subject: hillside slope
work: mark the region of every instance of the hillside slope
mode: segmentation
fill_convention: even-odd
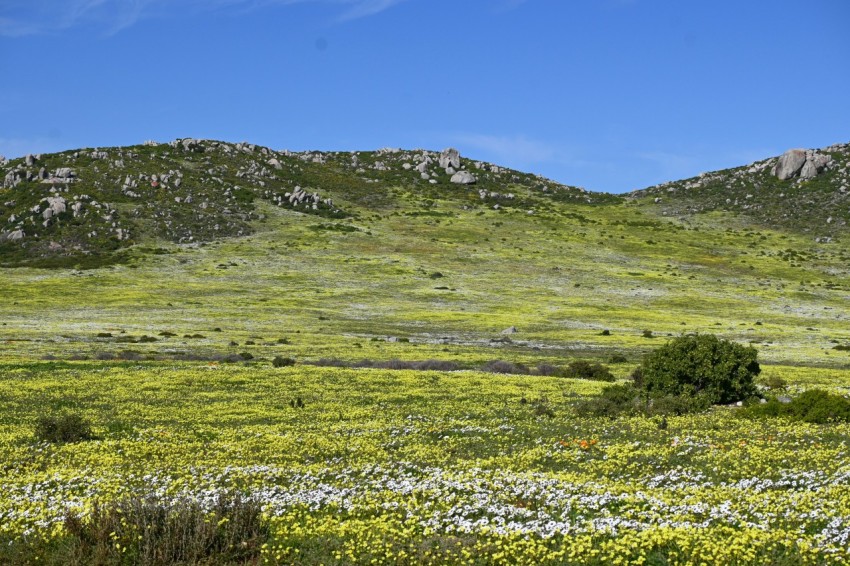
[[[0,161],[0,177],[4,180],[0,195],[0,265],[93,266],[128,259],[122,251],[134,245],[167,242],[187,244],[252,233],[262,217],[257,211],[259,202],[313,216],[340,218],[416,205],[425,211],[438,199],[454,202],[460,207],[532,208],[556,202],[602,203],[620,201],[618,197],[593,193],[487,163],[461,158],[456,152],[408,151],[393,149],[353,153],[279,152],[245,143],[233,144],[207,140],[184,139],[165,144],[149,142],[143,145],[117,148],[79,150]]]
[[[755,162],[749,165],[702,174],[696,177],[666,183],[631,193],[628,197],[639,203],[646,212],[698,223],[700,214],[719,213],[727,216],[727,221],[739,217],[753,224],[803,233],[826,242],[847,231],[850,220],[850,144],[837,144],[818,150],[790,150],[783,155]],[[711,215],[713,223],[718,220],[718,214]]]
[[[175,143],[70,152],[14,160],[5,165],[4,222],[3,262],[17,267],[0,268],[0,358],[134,356],[170,359],[250,354],[261,360],[280,355],[306,360],[324,357],[402,359],[448,358],[470,364],[501,357],[533,364],[567,357],[624,355],[631,361],[665,337],[687,332],[710,332],[758,346],[765,361],[844,367],[850,364],[845,348],[850,348],[850,252],[837,240],[826,243],[801,230],[759,226],[754,220],[715,210],[680,218],[668,215],[651,198],[599,195],[493,165],[463,159],[453,152],[287,153],[241,144],[181,139]],[[474,184],[453,183],[450,178],[462,170],[477,177]],[[103,267],[99,269],[42,269],[49,265]],[[35,179],[15,181],[16,171],[29,171]],[[666,190],[663,199],[679,198]]]

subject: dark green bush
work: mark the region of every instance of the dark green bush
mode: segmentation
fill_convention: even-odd
[[[703,394],[695,395],[667,395],[651,398],[646,405],[644,412],[648,415],[668,416],[677,415],[681,415],[705,411],[711,406],[711,399],[707,396]]]
[[[830,422],[850,422],[850,400],[842,396],[817,389],[813,389],[805,392],[793,399],[791,403],[787,404],[792,414],[796,419],[812,423],[822,424]]]
[[[619,416],[637,414],[642,411],[643,404],[640,398],[640,393],[634,386],[617,384],[605,387],[599,396],[580,401],[575,407],[576,412],[581,416],[615,418]]]
[[[286,367],[295,365],[295,360],[291,358],[282,357],[277,355],[272,361],[273,367]]]
[[[750,418],[769,417],[782,417],[794,420],[817,424],[823,424],[837,422],[850,422],[850,399],[818,389],[813,389],[805,392],[788,402],[784,403],[775,398],[771,398],[765,403],[753,405],[744,409],[742,414]]]
[[[35,435],[38,440],[54,443],[61,443],[76,442],[95,439],[89,421],[77,414],[65,414],[60,416],[50,415],[42,416],[37,420],[35,430]]]
[[[600,381],[613,382],[615,379],[609,368],[598,363],[593,363],[583,360],[577,360],[569,364],[564,372],[565,377],[586,379]]]
[[[647,398],[646,393],[632,384],[617,384],[605,387],[599,396],[580,401],[576,406],[576,410],[579,415],[583,416],[616,418],[620,416],[640,415],[651,416],[674,416],[703,411],[710,407],[711,403],[709,398],[704,395],[663,395]]]
[[[735,402],[756,395],[753,379],[761,372],[755,348],[745,346],[710,335],[687,335],[675,339],[645,356],[641,366],[642,386],[652,396],[674,395],[705,396],[713,404]]]

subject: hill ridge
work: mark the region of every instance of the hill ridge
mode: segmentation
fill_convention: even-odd
[[[516,210],[532,214],[557,208],[561,213],[580,214],[574,208],[588,205],[633,206],[647,215],[689,224],[710,217],[719,222],[741,215],[760,225],[810,234],[827,244],[846,230],[850,216],[850,144],[835,144],[819,150],[794,150],[745,165],[660,184],[619,196],[562,184],[545,177],[462,156],[455,150],[382,148],[372,151],[280,151],[247,142],[179,138],[167,143],[148,141],[138,145],[80,149],[0,160],[0,265],[68,266],[80,262],[94,266],[126,259],[126,252],[134,246],[165,242],[195,244],[251,234],[264,218],[258,207],[262,202],[290,211],[326,219],[355,219],[362,215],[410,208],[426,213],[440,202],[465,210]]]

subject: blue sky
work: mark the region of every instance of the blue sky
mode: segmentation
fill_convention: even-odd
[[[791,147],[817,147],[850,140],[850,7],[847,0],[699,1],[655,0],[1,0],[0,11],[0,153],[8,157],[80,147],[113,146],[194,137],[253,142],[279,149],[363,150],[390,147],[442,149],[454,145],[466,156],[498,163],[594,190],[621,192],[775,155]]]

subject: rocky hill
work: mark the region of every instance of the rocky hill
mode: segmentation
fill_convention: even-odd
[[[255,231],[264,220],[268,206],[290,210],[303,216],[356,219],[403,210],[428,214],[437,202],[457,210],[516,210],[581,217],[581,206],[637,207],[646,215],[670,219],[686,225],[708,218],[712,223],[750,224],[804,234],[826,244],[848,229],[850,212],[850,144],[840,144],[817,150],[790,150],[784,154],[744,166],[663,184],[622,196],[592,192],[489,163],[463,158],[454,148],[441,151],[386,149],[358,152],[283,152],[250,144],[186,138],[166,143],[147,142],[137,146],[75,150],[0,161],[0,266],[69,266],[90,267],[126,261],[130,255],[154,252],[164,243],[197,245],[220,238],[245,236]]]
[[[755,224],[771,228],[787,229],[811,235],[819,241],[828,242],[848,229],[850,218],[850,144],[838,144],[817,150],[792,149],[777,157],[773,157],[736,168],[707,173],[688,179],[666,183],[631,193],[627,198],[640,204],[645,211],[686,221],[695,219],[700,214],[716,212],[743,217]]]
[[[424,211],[437,199],[455,201],[459,207],[530,208],[555,202],[594,204],[619,202],[619,197],[591,192],[492,164],[462,158],[454,148],[442,151],[383,149],[372,152],[301,152],[277,151],[251,144],[180,138],[169,143],[148,142],[137,146],[76,150],[0,161],[0,265],[93,266],[125,260],[124,250],[139,244],[163,242],[197,244],[218,238],[247,235],[264,219],[260,207],[269,205],[315,216],[335,218],[354,217],[364,213],[392,210],[400,199],[419,204]]]

